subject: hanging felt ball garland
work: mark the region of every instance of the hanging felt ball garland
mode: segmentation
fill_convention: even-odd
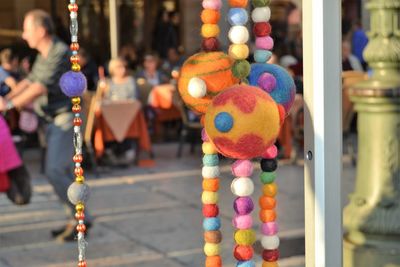
[[[246,25],[248,21],[248,14],[246,9],[248,5],[248,0],[229,0],[230,9],[228,13],[228,22],[230,23],[231,27],[228,34],[228,37],[231,43],[229,47],[229,56],[235,60],[232,70],[234,76],[241,80],[242,82],[246,82],[246,78],[250,72],[250,64],[247,60],[249,53],[249,48],[247,44],[249,40],[249,33]]]
[[[76,212],[75,217],[77,221],[76,229],[78,233],[77,237],[79,257],[78,258],[78,267],[87,267],[85,254],[87,243],[85,239],[85,235],[86,227],[84,223],[85,213],[84,215],[85,203],[89,197],[89,188],[85,181],[83,169],[81,165],[83,160],[82,151],[82,139],[81,130],[82,120],[80,115],[81,109],[81,96],[87,86],[87,82],[85,76],[80,72],[79,57],[78,52],[79,48],[78,39],[78,22],[77,18],[78,14],[78,6],[75,0],[70,0],[70,4],[67,6],[70,13],[71,25],[70,23],[71,41],[70,48],[72,52],[70,59],[72,65],[71,70],[64,74],[63,75],[60,80],[60,85],[62,92],[71,98],[72,106],[72,112],[74,113],[73,126],[74,134],[73,139],[73,143],[75,150],[75,154],[73,157],[73,161],[75,165],[74,173],[75,175],[75,181],[68,189],[67,195],[71,203],[75,206]]]

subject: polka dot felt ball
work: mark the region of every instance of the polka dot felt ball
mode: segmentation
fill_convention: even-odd
[[[187,106],[194,111],[202,114],[205,113],[208,106],[214,96],[223,90],[237,83],[238,79],[234,77],[232,72],[233,60],[227,55],[221,52],[210,52],[206,53],[202,52],[194,55],[187,59],[182,67],[178,84],[179,93]],[[196,98],[190,95],[189,90],[189,83],[192,78],[198,78],[203,80],[206,85],[206,95],[200,98]]]
[[[280,104],[284,107],[286,112],[288,112],[293,104],[296,92],[296,88],[293,79],[285,69],[277,65],[271,64],[252,64],[251,73],[249,77],[249,81],[251,85],[258,85],[261,76],[266,73],[271,74],[275,79],[276,83],[275,88],[270,93],[271,97],[279,104]]]
[[[220,153],[230,158],[243,159],[250,159],[260,156],[270,146],[274,143],[278,135],[280,128],[280,118],[278,108],[270,96],[259,88],[246,85],[237,85],[228,89],[216,96],[208,108],[205,118],[205,129],[210,139]],[[217,116],[222,113],[228,113],[232,119],[232,126],[229,131],[221,130],[216,127],[215,122]]]
[[[81,96],[86,88],[87,88],[87,81],[85,76],[80,72],[68,71],[61,76],[59,84],[61,89],[63,93],[69,97]]]

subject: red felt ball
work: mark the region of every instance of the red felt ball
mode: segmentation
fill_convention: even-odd
[[[241,261],[247,261],[251,259],[252,259],[254,251],[252,247],[253,246],[237,245],[236,245],[234,249],[233,254],[236,260]]]
[[[277,249],[273,249],[275,250],[263,250],[262,256],[263,260],[267,261],[268,262],[274,262],[278,260],[279,258],[279,250]]]
[[[204,38],[202,42],[202,49],[206,52],[219,51],[220,45],[220,43],[218,39],[214,37],[209,37],[211,38]]]
[[[265,22],[258,22],[260,23],[255,23],[253,27],[253,31],[256,37],[263,37],[269,35],[271,32],[272,28],[270,24],[271,23]]]
[[[219,209],[217,205],[215,204],[206,204],[204,205],[203,206],[203,216],[206,217],[217,217],[219,213]]]

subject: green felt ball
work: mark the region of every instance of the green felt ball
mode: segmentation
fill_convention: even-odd
[[[260,176],[260,179],[263,184],[269,184],[274,182],[276,178],[276,173],[274,172],[262,172]]]
[[[233,75],[238,78],[241,79],[245,78],[250,74],[251,68],[251,67],[250,63],[246,60],[237,60],[234,64],[232,68]]]
[[[270,4],[271,0],[252,0],[252,3],[254,7],[264,7]]]

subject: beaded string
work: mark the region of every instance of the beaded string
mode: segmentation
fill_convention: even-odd
[[[254,252],[252,246],[256,239],[255,231],[252,229],[253,221],[251,214],[254,208],[254,205],[251,196],[254,191],[254,184],[251,178],[253,171],[253,166],[250,160],[236,160],[232,166],[232,173],[235,177],[231,184],[231,191],[237,197],[233,205],[235,213],[232,223],[236,230],[234,235],[234,239],[236,244],[233,250],[233,255],[238,262],[236,266],[256,266],[252,259]],[[250,74],[251,67],[247,59],[249,55],[249,48],[247,44],[249,40],[249,33],[246,25],[248,21],[248,14],[246,9],[248,5],[248,0],[229,0],[230,9],[228,15],[228,21],[232,27],[229,29],[228,37],[231,43],[229,50],[229,56],[235,60],[232,70],[234,76],[243,82],[247,83],[246,77]]]
[[[201,15],[201,20],[203,24],[201,28],[201,34],[203,38],[202,43],[202,51],[208,52],[219,51],[220,47],[220,43],[218,39],[219,34],[220,30],[218,23],[221,17],[220,10],[222,6],[222,0],[203,0],[202,3],[203,9]]]
[[[214,145],[209,140],[203,128],[202,135],[202,141],[203,139],[202,149],[204,154],[203,159],[203,165],[202,172],[203,180],[202,184],[203,190],[202,196],[203,210],[204,221],[203,219],[204,239],[205,243],[204,248],[204,252],[206,256],[205,265],[207,267],[222,267],[222,260],[220,254],[220,244],[222,240],[222,235],[220,230],[221,226],[221,222],[219,217],[218,196],[220,171],[218,166],[219,162],[218,152]]]
[[[254,24],[253,28],[253,32],[255,36],[255,43],[256,49],[254,52],[254,61],[258,63],[265,63],[271,58],[272,54],[271,50],[274,44],[273,39],[269,36],[271,32],[271,26],[269,22],[271,15],[271,11],[269,7],[270,0],[251,0],[254,8],[251,15]]]
[[[261,226],[261,232],[262,236],[261,240],[261,244],[263,248],[262,256],[263,260],[263,267],[278,267],[279,252],[278,248],[279,248],[280,239],[277,235],[278,231],[278,225],[276,221],[277,216],[275,211],[277,202],[275,197],[276,197],[278,188],[275,182],[276,176],[275,170],[277,169],[278,163],[276,158],[278,153],[277,147],[273,144],[264,155],[260,163],[262,172],[260,176],[260,179],[263,185],[262,190],[262,195],[259,199],[260,210],[259,217],[262,223]]]
[[[239,79],[243,82],[247,83],[246,77],[248,77],[250,73],[251,69],[250,63],[247,60],[249,53],[249,48],[247,44],[249,40],[249,33],[246,25],[248,21],[248,14],[246,9],[248,5],[248,0],[229,0],[230,9],[228,15],[228,21],[232,27],[229,29],[228,37],[231,43],[228,54],[231,58],[235,60],[232,70],[234,76]]]
[[[89,188],[85,181],[83,169],[81,165],[83,160],[82,151],[82,137],[81,130],[82,120],[80,115],[81,109],[81,99],[80,97],[85,89],[87,84],[85,76],[80,72],[79,57],[78,52],[79,48],[78,39],[78,6],[75,0],[70,0],[68,7],[70,14],[70,23],[71,43],[70,47],[72,54],[70,58],[71,66],[71,71],[64,73],[60,80],[60,85],[61,89],[67,96],[71,97],[72,107],[72,111],[74,115],[73,124],[73,142],[75,153],[73,157],[73,161],[75,165],[74,173],[75,175],[75,181],[69,186],[67,194],[70,201],[75,207],[76,212],[75,217],[77,221],[76,229],[78,233],[77,237],[78,249],[78,267],[85,267],[87,266],[85,253],[87,245],[85,238],[86,227],[84,223],[85,213],[84,215],[85,203],[89,196]]]

